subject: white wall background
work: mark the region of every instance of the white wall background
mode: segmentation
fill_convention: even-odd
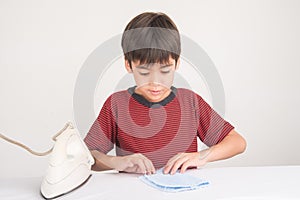
[[[73,95],[76,78],[83,63],[94,49],[113,36],[122,32],[129,20],[143,11],[161,11],[166,13],[175,21],[181,33],[196,41],[207,53],[216,65],[224,84],[226,99],[226,119],[234,124],[237,130],[247,139],[248,147],[245,153],[229,160],[213,163],[208,166],[250,166],[273,165],[300,165],[299,133],[300,89],[300,58],[300,2],[296,0],[252,0],[176,1],[172,0],[132,1],[113,0],[107,1],[79,1],[1,0],[0,5],[0,132],[25,144],[38,151],[45,151],[53,145],[52,135],[62,128],[67,120],[73,120]],[[0,177],[16,177],[41,176],[45,173],[48,157],[37,157],[1,139],[0,144]],[[120,65],[120,70],[124,70]]]

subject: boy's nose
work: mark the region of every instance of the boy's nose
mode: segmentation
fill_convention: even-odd
[[[149,86],[156,87],[160,85],[160,83],[158,82],[151,82],[153,81],[149,82]]]
[[[150,77],[150,78],[149,82],[155,84],[159,84],[160,82],[160,77],[158,73],[153,73]]]

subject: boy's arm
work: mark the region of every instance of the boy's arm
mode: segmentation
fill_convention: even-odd
[[[114,168],[110,167],[109,166],[109,161],[111,157],[112,156],[109,156],[103,153],[96,150],[92,150],[91,153],[94,158],[95,162],[93,166],[92,165],[92,170],[97,171],[111,170]]]
[[[188,167],[199,167],[204,165],[209,162],[225,159],[232,157],[245,151],[246,147],[246,142],[244,138],[233,129],[233,130],[229,132],[227,136],[219,143],[210,147],[210,148],[199,152],[189,153],[180,153],[173,157],[169,160],[164,169],[164,173],[169,173],[173,174],[181,167],[180,173],[185,172]]]
[[[114,156],[106,155],[105,153],[110,151],[114,146],[117,132],[116,127],[117,127],[116,122],[115,104],[113,99],[116,98],[111,95],[105,102],[97,118],[91,127],[87,135],[84,140],[87,146],[90,150],[95,160],[95,164],[92,166],[92,170],[98,171],[116,169],[114,170],[136,173],[146,173],[148,174],[155,173],[155,169],[151,161],[142,154],[134,154],[126,156]]]
[[[151,174],[155,173],[155,169],[152,163],[148,158],[143,155],[138,153],[126,156],[113,156],[107,155],[101,152],[96,150],[92,150],[91,152],[95,160],[95,164],[92,166],[92,170],[98,171],[109,170],[114,169],[115,170],[133,173]]]

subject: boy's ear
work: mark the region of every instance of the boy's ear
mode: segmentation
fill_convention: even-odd
[[[179,57],[176,63],[175,70],[177,70],[179,68],[180,64],[180,59]]]
[[[128,73],[132,73],[132,69],[130,64],[129,61],[125,59],[125,67]]]

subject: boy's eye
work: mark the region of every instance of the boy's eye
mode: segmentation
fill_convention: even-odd
[[[145,76],[149,75],[149,72],[139,72],[140,75]]]
[[[161,73],[166,74],[170,72],[170,70],[166,71],[161,71]]]

